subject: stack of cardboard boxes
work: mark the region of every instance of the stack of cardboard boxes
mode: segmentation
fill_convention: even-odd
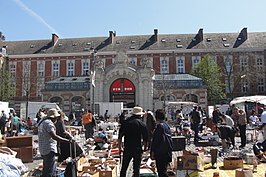
[[[177,157],[174,161],[174,169],[176,169],[176,176],[181,177],[185,177],[188,175],[194,174],[192,175],[194,176],[198,176],[198,172],[200,171],[204,171],[204,164],[205,166],[204,157],[204,153],[202,152],[192,152],[184,150],[182,155]]]

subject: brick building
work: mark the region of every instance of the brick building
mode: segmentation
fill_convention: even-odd
[[[100,101],[109,102],[124,102],[126,106],[140,105],[146,109],[154,109],[157,102],[168,101],[195,101],[204,108],[207,106],[207,90],[201,79],[189,74],[193,66],[199,62],[201,58],[208,54],[212,56],[216,62],[222,69],[221,78],[225,84],[225,92],[233,97],[234,96],[257,94],[265,94],[265,52],[266,32],[247,33],[247,28],[243,28],[239,33],[203,33],[203,29],[199,29],[197,34],[158,34],[157,28],[152,35],[120,36],[110,30],[108,37],[100,37],[61,39],[55,33],[50,40],[4,41],[3,45],[8,47],[7,52],[9,59],[9,69],[10,75],[16,88],[16,95],[15,99],[16,109],[19,110],[19,103],[28,99],[32,101],[42,101],[57,102],[67,114],[71,111],[77,111],[83,108],[92,109],[92,103]]]

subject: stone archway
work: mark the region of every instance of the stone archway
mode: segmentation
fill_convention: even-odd
[[[61,97],[56,96],[51,98],[50,99],[51,104],[52,103],[56,103],[62,110],[63,106],[63,101]]]
[[[121,78],[116,80],[111,84],[109,92],[110,92],[110,102],[123,102],[126,107],[131,108],[129,107],[134,107],[135,103],[135,85],[129,80],[125,78]]]
[[[187,94],[186,96],[185,94],[184,101],[189,101],[197,103],[199,103],[198,96],[194,94]]]

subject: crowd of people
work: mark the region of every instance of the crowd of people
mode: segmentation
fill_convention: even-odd
[[[28,117],[27,119],[21,118],[13,111],[6,113],[3,109],[0,114],[0,126],[1,134],[7,136],[17,136],[19,135],[17,134],[24,133],[25,130],[31,130],[32,128],[33,123],[31,119]]]
[[[158,169],[159,176],[166,176],[166,171],[168,163],[172,160],[172,147],[171,142],[163,141],[165,136],[167,135],[171,137],[170,127],[165,120],[165,114],[163,110],[157,110],[154,115],[152,111],[148,110],[145,112],[141,107],[137,106],[133,108],[132,114],[129,115],[127,111],[122,112],[119,118],[119,122],[120,126],[118,136],[118,142],[119,152],[123,154],[122,164],[120,174],[121,177],[126,176],[128,166],[132,158],[133,160],[133,172],[134,176],[139,176],[140,166],[143,152],[150,150],[152,158],[156,160],[157,169]],[[74,145],[75,141],[72,135],[66,130],[63,117],[64,117],[64,113],[54,109],[50,109],[42,119],[38,123],[38,133],[40,153],[43,159],[43,170],[42,175],[45,177],[49,177],[55,174],[55,165],[56,161],[55,158],[58,154],[58,161],[61,162],[71,155],[69,154],[70,143]],[[96,121],[90,110],[82,112],[82,124],[84,128],[86,141],[94,137],[94,130],[96,125]],[[123,137],[125,141],[121,141]],[[82,154],[82,150],[80,150],[80,154]]]
[[[160,177],[167,176],[167,166],[172,159],[172,139],[170,138],[173,133],[170,127],[183,123],[184,117],[181,110],[176,110],[176,114],[174,120],[174,125],[170,125],[166,119],[164,110],[158,108],[154,113],[150,110],[144,111],[141,107],[137,106],[133,108],[131,115],[127,110],[122,111],[118,120],[119,125],[118,138],[118,144],[119,152],[123,155],[120,173],[121,177],[126,176],[128,165],[133,158],[133,176],[139,176],[140,167],[142,156],[144,152],[149,152],[151,158],[155,160],[158,174]],[[56,156],[58,156],[58,162],[62,162],[68,158],[71,154],[70,149],[75,143],[73,136],[66,128],[64,119],[65,115],[61,110],[53,109],[39,111],[36,116],[37,120],[39,150],[43,160],[43,176],[54,176],[56,167]],[[241,144],[238,148],[245,148],[247,140],[246,133],[248,124],[254,127],[258,130],[262,130],[265,140],[266,122],[266,110],[260,109],[257,115],[256,111],[251,111],[249,118],[245,110],[234,107],[224,113],[220,113],[219,108],[215,108],[211,116],[212,125],[216,130],[221,140],[223,149],[235,148],[235,136],[240,136]],[[10,129],[11,126],[12,132],[20,132],[23,126],[22,121],[15,113],[10,113],[8,117],[2,110],[0,118],[1,133],[12,136]],[[194,133],[194,144],[196,145],[201,138],[198,136],[206,122],[202,119],[207,114],[198,106],[194,106],[189,115],[190,126]],[[81,120],[85,135],[86,140],[94,138],[95,132],[94,132],[97,125],[95,117],[90,110],[84,110],[81,116]],[[24,127],[29,128],[34,124],[26,119]],[[79,155],[83,154],[82,148],[78,146]],[[108,120],[108,109],[103,119]]]

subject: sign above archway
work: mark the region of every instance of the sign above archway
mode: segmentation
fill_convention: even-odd
[[[119,79],[115,81],[114,81],[110,88],[110,92],[115,93],[134,93],[135,91],[135,87],[132,82],[127,79]]]
[[[129,80],[124,78],[120,78],[120,79],[115,80],[110,87],[110,102],[122,102],[124,103],[124,107],[129,107],[127,108],[134,107],[135,103],[135,87],[133,83]]]

